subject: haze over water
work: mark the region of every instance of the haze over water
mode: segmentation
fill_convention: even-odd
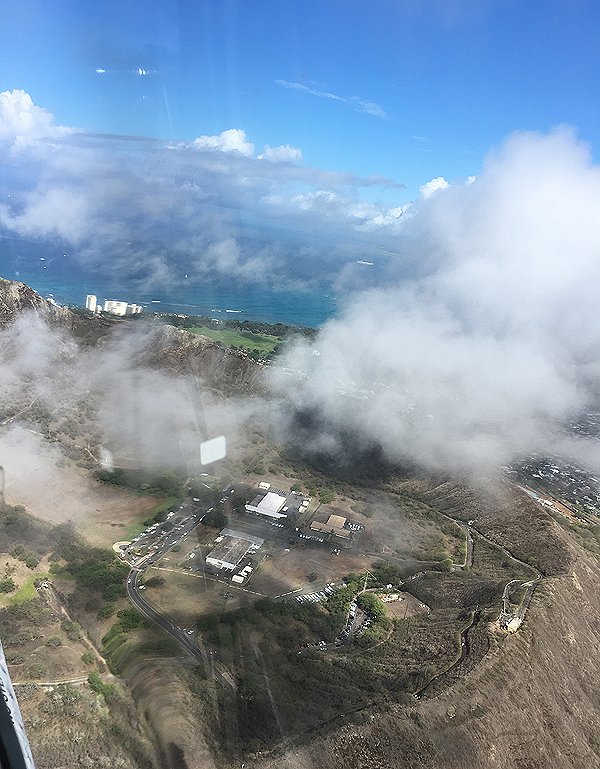
[[[336,314],[336,298],[332,293],[282,290],[269,286],[248,286],[232,280],[228,285],[208,284],[204,287],[193,286],[188,289],[182,287],[175,291],[155,289],[148,291],[141,290],[134,280],[128,281],[121,276],[115,282],[105,276],[75,271],[71,262],[63,268],[57,260],[40,261],[16,269],[13,260],[0,259],[0,277],[25,283],[45,298],[51,298],[59,304],[85,305],[86,294],[95,294],[99,300],[114,299],[142,305],[145,311],[207,316],[221,320],[246,319],[317,328]]]

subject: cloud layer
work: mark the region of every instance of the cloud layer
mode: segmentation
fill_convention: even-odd
[[[36,106],[23,90],[0,94],[0,232],[65,244],[74,258],[91,269],[109,269],[112,274],[136,278],[144,289],[179,287],[185,278],[187,286],[221,278],[263,281],[277,267],[280,285],[309,285],[316,280],[332,282],[369,225],[388,230],[387,210],[380,205],[357,206],[361,187],[399,188],[404,185],[377,175],[362,178],[348,172],[326,171],[302,165],[302,151],[289,145],[267,146],[257,156],[254,145],[242,128],[232,128],[214,136],[203,135],[188,143],[170,143],[148,138],[92,135],[75,128],[56,126],[51,112]],[[303,231],[302,246],[289,233]],[[329,194],[336,205],[320,205]],[[306,246],[314,252],[314,260],[306,258]],[[337,242],[336,251],[330,250],[332,236]],[[326,269],[317,271],[314,266],[326,263]]]
[[[597,448],[576,446],[562,429],[565,418],[597,402],[600,367],[600,228],[600,169],[591,162],[588,148],[569,129],[560,128],[548,135],[532,133],[515,134],[485,160],[483,174],[463,185],[449,185],[440,178],[425,187],[419,200],[402,212],[397,246],[405,259],[392,262],[384,286],[353,295],[339,317],[325,325],[314,347],[298,346],[289,356],[284,365],[305,372],[293,388],[297,406],[318,415],[325,432],[314,440],[334,453],[345,451],[339,440],[340,428],[360,435],[366,443],[380,443],[391,460],[413,458],[430,468],[486,474],[520,452],[558,449],[582,455],[597,466]],[[288,391],[294,378],[281,375],[278,384]],[[413,279],[401,277],[407,263],[413,264]]]

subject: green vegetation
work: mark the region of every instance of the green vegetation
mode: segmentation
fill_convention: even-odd
[[[159,587],[165,584],[165,579],[160,576],[154,576],[149,579],[144,583],[146,587]]]
[[[115,610],[115,603],[111,602],[103,605],[99,610],[97,614],[98,619],[105,619],[113,615]]]
[[[221,529],[227,526],[227,518],[220,509],[215,509],[203,517],[202,523],[206,526],[218,529]]]
[[[254,606],[219,616],[213,615],[203,617],[199,624],[207,643],[217,646],[224,663],[236,674],[239,694],[234,703],[224,698],[220,702],[220,738],[233,749],[241,744],[245,750],[255,750],[269,744],[280,737],[278,719],[287,735],[302,732],[340,714],[364,707],[376,701],[397,700],[398,672],[386,679],[375,674],[373,663],[362,655],[324,654],[315,648],[301,648],[302,644],[334,640],[345,618],[332,615],[315,604],[279,603],[261,598]],[[274,714],[271,697],[276,701],[278,720]]]
[[[385,606],[376,596],[370,593],[362,593],[357,598],[357,603],[360,609],[370,616],[375,619],[380,619],[387,616],[387,612]]]
[[[318,496],[322,504],[330,504],[336,496],[335,492],[328,488],[322,487],[314,487],[309,490],[310,496]]]
[[[16,588],[16,586],[13,579],[10,577],[0,581],[0,593],[6,593],[14,591]]]
[[[50,564],[52,573],[59,575],[66,573],[74,577],[79,587],[84,587],[93,590],[102,591],[102,596],[106,602],[113,602],[126,595],[124,581],[129,569],[128,565],[117,559],[111,550],[96,548],[83,548],[75,554],[70,548],[66,548],[63,554],[67,561],[66,566],[62,567],[55,563]]]
[[[47,647],[54,648],[58,647],[62,645],[62,640],[60,636],[55,635],[50,637],[46,640],[45,644]]]
[[[102,695],[107,703],[114,701],[117,697],[117,695],[114,684],[104,683],[99,673],[95,670],[90,672],[88,678],[88,682],[93,691]]]
[[[165,653],[177,653],[178,646],[176,642],[163,644],[163,639],[153,640],[145,644],[141,644],[134,640],[129,639],[128,634],[132,631],[149,628],[152,624],[135,609],[123,609],[117,613],[118,619],[108,632],[102,639],[102,654],[107,660],[111,671],[116,673],[123,672],[140,654],[156,652],[159,648]]]
[[[26,601],[34,600],[37,596],[37,592],[35,588],[34,582],[40,575],[33,575],[27,579],[15,594],[10,597],[10,603],[17,604]]]
[[[185,498],[186,494],[183,488],[184,476],[173,471],[168,471],[153,474],[142,470],[128,470],[116,467],[113,472],[105,471],[96,472],[96,478],[103,483],[128,490],[140,494],[153,494],[171,496],[181,500]]]
[[[81,658],[85,665],[93,665],[95,662],[95,658],[94,654],[90,651],[87,651],[82,653]]]
[[[31,678],[38,680],[42,678],[46,675],[46,668],[40,663],[35,663],[30,665],[28,669],[28,673]]]
[[[269,324],[264,322],[248,320],[239,321],[235,320],[214,320],[205,316],[195,316],[161,315],[169,324],[198,334],[202,334],[225,346],[242,349],[248,352],[256,359],[263,357],[271,358],[280,353],[282,346],[282,342],[301,336],[311,340],[315,338],[318,332],[313,328],[289,326],[281,323]]]
[[[193,333],[204,335],[210,338],[214,341],[219,342],[228,347],[241,350],[252,353],[256,350],[259,357],[265,357],[276,352],[280,346],[279,339],[275,336],[260,334],[256,334],[249,332],[239,332],[221,328],[217,329],[202,326],[200,327],[192,327],[187,330]]]
[[[67,619],[63,619],[61,623],[61,628],[66,634],[68,639],[72,641],[79,641],[82,637],[82,633],[81,626],[77,622]]]

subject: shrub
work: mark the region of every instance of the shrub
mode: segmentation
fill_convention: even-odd
[[[46,640],[45,644],[47,647],[54,648],[58,647],[62,645],[62,640],[60,636],[54,635],[56,636],[52,636]]]
[[[97,612],[100,607],[100,601],[98,596],[94,595],[85,603],[84,607],[85,611],[90,612]]]
[[[34,664],[30,665],[28,669],[28,673],[31,678],[38,679],[42,678],[46,674],[46,670],[44,666],[38,662]]]
[[[21,544],[17,544],[10,553],[13,557],[18,558],[25,553],[25,547]]]
[[[82,653],[81,658],[83,662],[87,665],[93,665],[95,662],[95,657],[93,653],[89,651],[85,651],[87,652]]]
[[[106,586],[102,592],[102,596],[105,601],[113,602],[126,595],[126,590],[124,585],[120,584],[114,584],[114,583]]]
[[[81,629],[80,625],[76,622],[67,619],[63,619],[61,623],[61,628],[66,634],[68,639],[72,641],[78,641],[82,636]]]
[[[32,554],[27,557],[25,562],[27,567],[28,568],[32,570],[33,570],[38,566],[39,562],[38,558],[34,555]]]
[[[0,593],[6,593],[14,591],[17,588],[12,578],[8,578],[0,581]]]
[[[101,693],[104,685],[100,675],[96,670],[91,671],[88,677],[88,682],[93,691],[97,693]]]
[[[98,619],[104,619],[109,617],[113,615],[116,607],[114,603],[107,603],[100,608],[97,615]]]

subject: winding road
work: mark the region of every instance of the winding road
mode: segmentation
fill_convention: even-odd
[[[127,596],[136,608],[147,618],[176,640],[185,650],[189,654],[199,662],[210,666],[216,678],[225,686],[229,688],[235,688],[235,684],[227,672],[195,644],[195,633],[186,632],[175,625],[165,616],[144,600],[139,591],[139,581],[146,569],[161,559],[164,554],[177,544],[201,522],[206,512],[198,510],[192,500],[187,499],[180,509],[179,515],[183,517],[183,521],[157,543],[158,547],[154,552],[139,560],[131,569],[128,574],[126,584]]]

